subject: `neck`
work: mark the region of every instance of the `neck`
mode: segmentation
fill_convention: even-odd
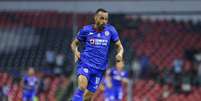
[[[32,74],[33,75],[28,75],[31,77],[34,75]]]
[[[102,28],[97,26],[99,25],[95,24],[94,24],[93,28],[98,32],[102,31],[104,29]]]
[[[93,28],[94,26],[94,29],[98,29],[97,24],[94,24]]]
[[[117,67],[117,71],[122,71],[122,69],[118,68]]]

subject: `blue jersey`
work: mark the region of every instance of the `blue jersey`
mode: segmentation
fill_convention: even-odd
[[[24,86],[24,93],[36,93],[37,85],[38,85],[38,81],[36,77],[32,76],[26,76],[23,78]]]
[[[107,81],[105,77],[103,80],[104,89],[104,93],[105,101],[113,101],[114,99],[114,93],[112,87],[111,88],[107,87],[109,86],[108,82],[109,83],[108,79]]]
[[[79,32],[77,36],[77,39],[80,41],[85,43],[85,47],[81,53],[81,58],[80,56],[79,64],[83,66],[84,67],[90,67],[95,68],[101,70],[105,70],[107,66],[108,62],[108,51],[110,46],[110,42],[113,41],[115,42],[119,40],[119,37],[117,32],[115,28],[111,25],[107,24],[108,25],[105,25],[103,30],[101,32],[97,32],[93,27],[93,25],[88,25],[83,27]]]
[[[122,81],[123,79],[127,79],[128,77],[128,73],[125,71],[118,71],[115,67],[111,69],[111,71],[110,69],[108,73],[111,78],[111,80],[113,87],[121,87],[122,85]]]

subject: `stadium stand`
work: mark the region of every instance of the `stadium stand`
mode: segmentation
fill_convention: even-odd
[[[133,100],[136,101],[198,101],[201,97],[201,91],[199,81],[197,75],[198,66],[196,65],[196,61],[188,56],[191,51],[201,49],[201,29],[200,31],[201,22],[184,21],[166,20],[154,20],[128,17],[121,14],[112,14],[110,20],[117,28],[122,39],[122,42],[126,50],[125,58],[126,60],[126,69],[130,70],[132,67],[131,63],[136,57],[140,62],[148,71],[146,77],[143,77],[142,70],[139,79],[134,81],[133,88]],[[28,67],[34,67],[44,75],[48,75],[43,77],[44,83],[50,84],[46,91],[39,93],[38,98],[41,101],[56,101],[58,98],[58,94],[63,89],[57,86],[58,85],[65,81],[64,86],[68,85],[68,79],[65,79],[61,76],[50,75],[48,66],[53,66],[45,64],[45,55],[47,51],[52,50],[57,54],[61,53],[65,54],[65,64],[63,69],[67,71],[62,73],[66,74],[70,70],[72,70],[73,65],[72,56],[69,45],[73,37],[72,29],[73,29],[72,18],[73,14],[69,13],[49,11],[0,11],[0,68],[1,71],[0,76],[0,88],[2,88],[8,84],[10,89],[8,93],[10,99],[20,99],[22,95],[22,88],[18,79],[24,74],[20,70],[24,71]],[[78,28],[91,22],[92,14],[78,14],[76,20]],[[176,81],[179,78],[185,81],[186,79],[184,75],[190,74],[190,79],[187,78],[187,83],[189,79],[191,89],[190,93],[183,93],[182,90],[183,81],[179,81],[178,86]],[[181,73],[178,78],[174,72],[174,63],[175,59],[180,59],[183,63]],[[104,98],[101,92],[96,100],[97,101],[102,101]],[[126,90],[124,96],[124,101],[126,101]],[[175,87],[180,87],[178,92]],[[147,62],[149,67],[147,69],[146,67]],[[168,93],[163,93],[168,90]],[[162,99],[165,96],[169,96]]]

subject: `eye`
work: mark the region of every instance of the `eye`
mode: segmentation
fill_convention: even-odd
[[[104,17],[100,17],[100,19],[103,19],[101,20],[106,19]]]

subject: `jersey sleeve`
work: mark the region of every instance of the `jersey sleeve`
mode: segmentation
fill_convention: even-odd
[[[111,27],[112,36],[111,37],[112,41],[116,42],[117,41],[119,40],[119,36],[118,33],[114,27]]]
[[[124,78],[128,78],[128,72],[125,71],[123,77]]]
[[[38,85],[39,83],[38,77],[37,79],[35,76],[35,84]]]
[[[77,34],[76,38],[80,41],[85,41],[86,39],[86,32],[83,27],[82,30],[81,28]]]

